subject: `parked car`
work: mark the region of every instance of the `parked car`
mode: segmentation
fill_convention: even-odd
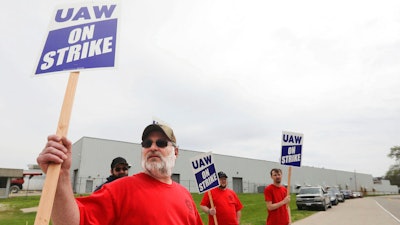
[[[330,189],[327,191],[328,194],[332,205],[338,205],[339,203],[339,201],[335,193]]]
[[[353,198],[352,191],[350,190],[341,190],[341,191],[343,194],[345,198],[345,199],[349,199]]]
[[[332,190],[335,194],[339,202],[345,202],[345,198],[343,193],[339,191],[339,189],[335,187],[330,187],[329,190]]]
[[[362,193],[360,192],[352,192],[353,199],[354,198],[362,198]]]
[[[298,194],[296,196],[296,204],[298,209],[301,210],[303,209],[315,207],[320,209],[324,211],[328,210],[326,209],[332,207],[332,204],[329,197],[327,192],[324,188],[320,187],[301,187]]]

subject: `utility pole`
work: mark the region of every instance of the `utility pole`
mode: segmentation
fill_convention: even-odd
[[[355,191],[357,191],[357,181],[356,174],[356,170],[354,170],[354,174],[355,186]]]

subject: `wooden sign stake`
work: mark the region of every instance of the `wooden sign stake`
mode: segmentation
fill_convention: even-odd
[[[212,196],[211,191],[207,191],[208,193],[209,198],[210,202],[212,208],[214,208],[214,205]],[[213,215],[214,223],[216,225],[218,225],[217,219],[216,215]]]
[[[291,171],[292,167],[290,166],[289,165],[288,172],[288,180],[287,195],[290,196],[291,180]],[[288,203],[287,205],[289,220],[290,225],[291,223],[291,218],[290,203]]]
[[[61,168],[61,164],[50,164],[47,171],[45,180],[36,216],[34,225],[47,225],[49,224],[57,186],[58,181]],[[79,71],[77,72],[71,72],[69,78],[59,119],[56,135],[60,137],[66,137],[68,132],[69,124],[74,98],[79,76]]]

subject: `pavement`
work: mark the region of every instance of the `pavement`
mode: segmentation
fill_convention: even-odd
[[[400,225],[400,218],[396,218],[391,212],[384,208],[378,202],[378,197],[364,197],[366,198],[350,199],[346,200],[344,203],[340,203],[336,206],[333,206],[326,211],[319,212],[301,220],[292,223],[292,225],[339,225],[337,224],[344,225]],[[399,205],[398,205],[400,210],[400,203]]]
[[[22,190],[17,193],[11,193],[10,192],[9,197],[15,197],[28,196],[32,196],[41,195],[42,192],[41,191],[33,190],[25,191],[27,190]]]

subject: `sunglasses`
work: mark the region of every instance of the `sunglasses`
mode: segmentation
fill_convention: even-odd
[[[163,139],[159,139],[155,141],[157,147],[164,148],[168,146],[168,142],[170,141]],[[153,143],[153,141],[149,139],[144,140],[141,144],[143,146],[141,147],[147,148],[151,147]]]
[[[121,170],[126,171],[130,168],[126,167],[121,167],[123,168],[119,167],[117,168],[115,168],[116,173],[117,172],[120,172]]]

